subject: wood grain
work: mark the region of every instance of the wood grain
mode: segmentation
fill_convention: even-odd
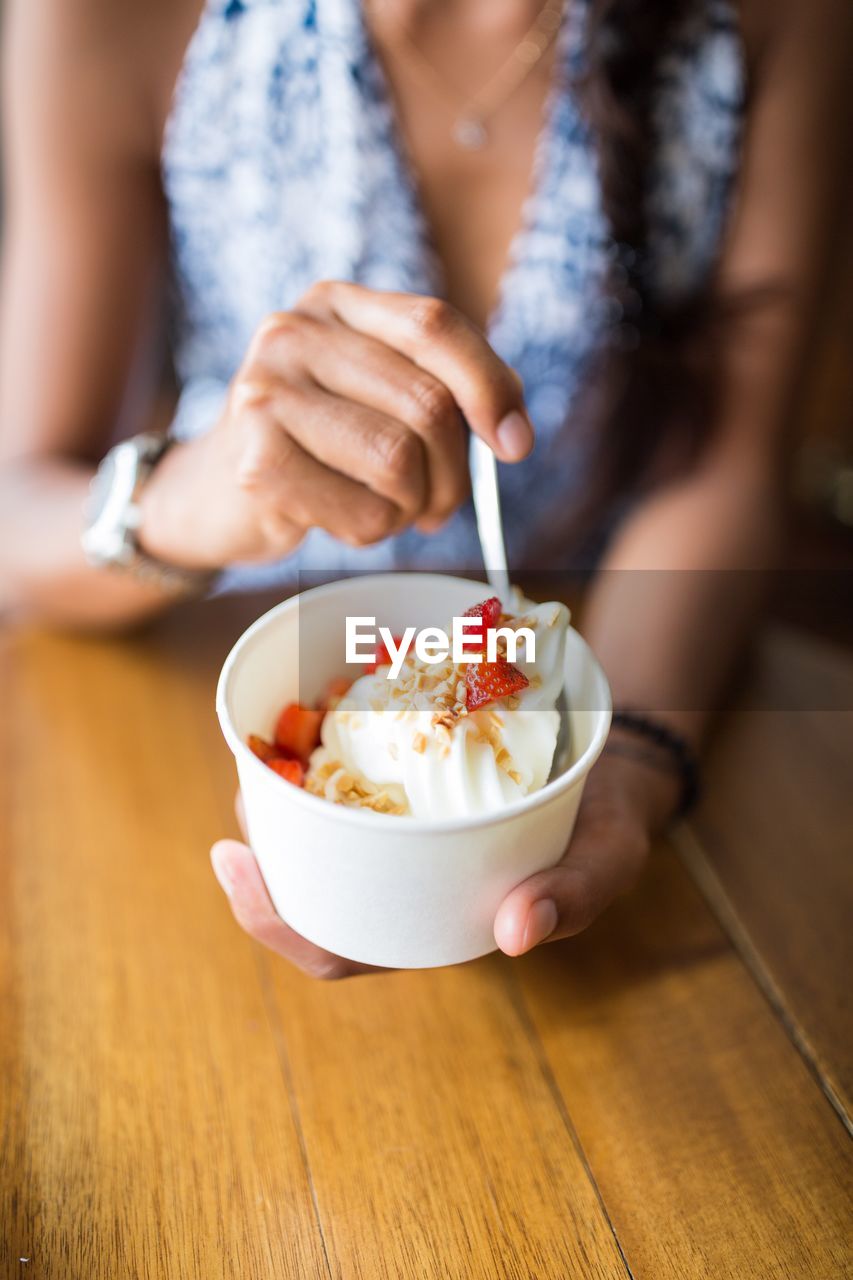
[[[10,803],[3,833],[8,881],[0,906],[10,950],[4,972],[13,999],[2,1007],[4,1205],[2,1243],[12,1275],[63,1277],[323,1276],[326,1270],[304,1159],[266,1018],[253,946],[237,934],[209,870],[205,848],[227,822],[232,784],[211,728],[209,682],[155,659],[145,646],[31,637],[7,641],[4,654],[5,768]]]
[[[798,1051],[676,858],[663,850],[638,890],[586,936],[516,963],[495,956],[459,969],[375,976],[337,985],[312,983],[255,947],[237,930],[208,868],[207,847],[232,827],[233,770],[212,713],[214,678],[229,644],[266,602],[244,599],[188,609],[134,640],[88,640],[9,632],[0,642],[0,915],[0,1165],[0,1274],[18,1277],[235,1277],[524,1280],[843,1276],[851,1265],[844,1234],[849,1174],[842,1127]],[[797,915],[790,918],[807,961],[817,942]]]
[[[562,1093],[633,1275],[653,1280],[790,1278],[822,1280],[845,1276],[853,1264],[850,1239],[853,1168],[848,1138],[808,1070],[669,849],[660,848],[639,888],[581,937],[533,952],[515,967],[525,1004],[557,1087]]]
[[[270,971],[323,1226],[334,1274],[364,1280],[394,1280],[398,1276],[452,1277],[467,1280],[495,1277],[622,1277],[628,1275],[575,1143],[574,1132],[549,1088],[519,1016],[507,994],[507,963],[492,957],[458,969],[372,976],[353,984],[320,988],[272,963]]]
[[[693,826],[694,839],[681,846],[715,908],[789,1023],[828,1091],[849,1122],[853,1112],[853,1009],[851,1002],[853,943],[853,663],[846,652],[779,628],[765,637],[750,681],[722,725],[708,763],[706,799]]]

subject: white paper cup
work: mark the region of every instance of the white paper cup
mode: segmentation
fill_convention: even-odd
[[[491,592],[484,584],[442,575],[386,574],[348,579],[303,592],[266,613],[245,632],[226,659],[217,688],[217,710],[224,735],[236,759],[250,841],[277,912],[298,933],[339,956],[374,965],[411,968],[449,965],[494,951],[493,921],[499,904],[515,884],[560,860],[573,827],[587,774],[603,748],[610,724],[611,700],[606,678],[582,637],[568,629],[565,674],[574,764],[541,790],[496,813],[458,819],[419,820],[336,805],[285,782],[258,759],[245,744],[250,733],[271,737],[278,712],[287,702],[319,697],[331,676],[341,675],[345,616],[373,616],[396,633],[408,626],[443,626]]]

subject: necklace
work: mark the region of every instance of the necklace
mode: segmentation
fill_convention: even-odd
[[[401,26],[396,33],[422,79],[429,82],[433,90],[454,113],[450,136],[458,146],[466,150],[480,150],[490,142],[489,121],[513,95],[532,72],[554,40],[561,24],[565,0],[546,0],[536,19],[495,74],[473,95],[460,101],[461,95],[429,61]]]

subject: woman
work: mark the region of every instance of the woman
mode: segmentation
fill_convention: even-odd
[[[817,309],[845,66],[846,4],[707,0],[547,0],[220,0],[114,5],[114,0],[15,0],[8,19],[6,46],[7,215],[2,307],[2,588],[5,605],[73,624],[115,626],[146,617],[219,575],[222,590],[290,578],[300,569],[476,566],[478,556],[467,493],[465,423],[492,446],[500,459],[510,558],[515,568],[597,563],[584,626],[626,711],[590,781],[576,832],[560,866],[518,886],[499,909],[495,937],[509,955],[582,929],[638,874],[652,837],[689,795],[693,752],[756,608],[749,574],[777,561],[789,426]],[[159,277],[170,245],[177,292],[174,351],[182,386],[167,446],[144,440],[100,471],[111,498],[81,536],[81,512],[96,464],[113,440],[155,424]],[[311,973],[337,976],[354,968],[297,937],[273,913],[249,850],[227,840],[214,848],[214,866],[242,925]]]

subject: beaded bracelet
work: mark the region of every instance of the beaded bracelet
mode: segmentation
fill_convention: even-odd
[[[664,723],[643,714],[618,709],[613,712],[612,727],[623,729],[649,741],[662,752],[669,756],[672,765],[679,776],[681,789],[679,800],[674,817],[681,818],[694,807],[700,795],[699,763],[697,755],[685,737]],[[654,760],[644,756],[648,763],[655,764]]]

